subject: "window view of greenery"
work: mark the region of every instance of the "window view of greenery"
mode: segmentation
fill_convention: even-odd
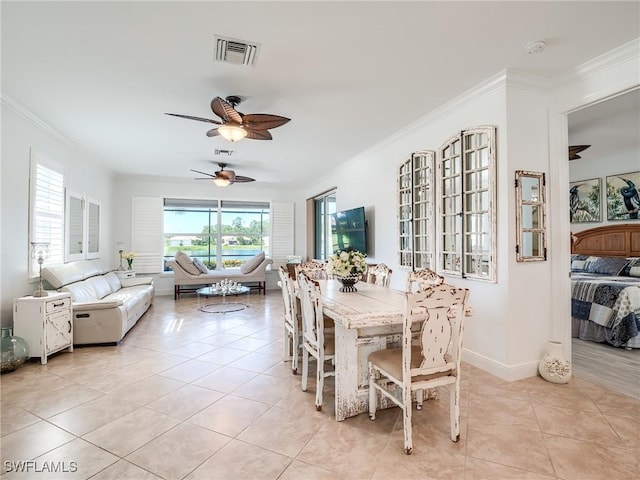
[[[324,260],[328,259],[329,256],[333,254],[332,247],[331,224],[331,214],[336,213],[336,190],[332,190],[314,199],[314,258]]]
[[[174,201],[166,200],[164,211],[164,261],[174,258],[176,251],[182,251],[193,258],[199,258],[209,269],[238,267],[248,259],[258,253],[263,252],[269,256],[269,204],[263,203],[224,202],[210,201]]]

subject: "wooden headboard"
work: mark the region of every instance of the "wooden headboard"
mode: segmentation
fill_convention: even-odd
[[[582,254],[598,256],[621,257],[640,257],[640,223],[633,224],[620,224],[608,225],[587,230],[572,234],[572,239],[571,250],[572,254]]]

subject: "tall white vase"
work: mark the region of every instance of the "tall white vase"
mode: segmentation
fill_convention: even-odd
[[[539,362],[539,372],[542,377],[549,382],[563,384],[569,382],[572,374],[571,371],[571,362],[566,359],[563,352],[563,346],[561,342],[553,341],[548,341],[546,351],[544,355]]]

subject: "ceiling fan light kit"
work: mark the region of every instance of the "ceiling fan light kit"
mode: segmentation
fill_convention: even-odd
[[[224,178],[217,177],[213,179],[214,184],[219,187],[224,187],[228,186],[231,182],[228,179]]]
[[[247,136],[247,131],[240,126],[227,124],[219,127],[217,130],[221,136],[230,141],[235,142],[241,140]]]

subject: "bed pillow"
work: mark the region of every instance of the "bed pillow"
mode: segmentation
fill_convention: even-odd
[[[240,269],[241,273],[246,274],[250,273],[254,270],[262,263],[265,258],[264,252],[262,252],[249,259],[241,265]]]
[[[202,261],[198,258],[193,258],[193,263],[200,272],[205,274],[208,273],[208,269],[207,268]]]
[[[593,262],[588,262],[587,269],[587,273],[605,274],[613,276],[619,276],[628,263],[627,258],[609,257],[599,257]]]
[[[571,272],[586,272],[586,267],[589,256],[587,255],[577,255],[573,254],[575,255],[571,255]]]
[[[181,251],[177,251],[175,255],[175,259],[178,264],[188,273],[192,275],[200,275],[202,272],[195,266],[193,262],[187,254]]]
[[[640,277],[640,258],[630,258],[625,266],[622,270],[620,274],[621,276]]]

